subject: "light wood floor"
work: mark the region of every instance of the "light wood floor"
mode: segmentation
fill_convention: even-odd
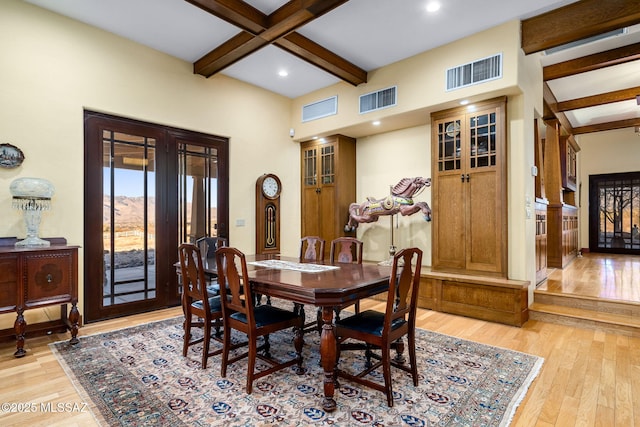
[[[609,300],[636,302],[640,303],[640,256],[632,255],[621,255],[589,253],[575,259],[564,269],[548,270],[548,279],[539,286],[538,290],[564,294],[578,295]]]
[[[519,328],[420,309],[418,323],[419,327],[487,344],[538,355],[546,359],[543,367],[517,411],[512,426],[640,426],[640,339],[596,330],[581,329],[532,320]],[[40,408],[50,403],[52,408],[61,403],[79,406],[83,403],[47,346],[51,342],[69,338],[67,334],[55,334],[50,336],[30,338],[26,341],[27,356],[18,360],[13,357],[14,343],[0,343],[0,403],[16,403],[27,404],[37,409],[35,413],[8,414],[0,412],[0,426],[91,426],[96,425],[89,412],[43,412]],[[627,271],[627,260],[609,261],[588,257],[603,266],[604,271],[599,273],[577,261],[573,267],[595,281],[601,280],[607,286],[625,281],[620,277],[630,277],[639,286],[638,259],[630,262],[629,273],[621,273],[618,266],[622,265],[622,271]],[[181,314],[179,307],[156,312],[93,324],[81,328],[80,335],[87,335],[121,328]],[[368,299],[362,304],[363,308],[373,307],[382,310],[382,303]],[[570,286],[572,276],[565,271],[560,281]]]

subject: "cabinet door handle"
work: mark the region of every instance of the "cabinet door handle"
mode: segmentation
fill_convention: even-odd
[[[465,175],[463,174],[461,174],[461,182],[464,182],[465,178]]]
[[[320,191],[322,190],[318,187],[319,188],[316,188],[315,192],[318,193],[322,192]]]
[[[51,283],[53,278],[51,274],[47,274],[46,279],[48,283]]]
[[[466,181],[469,182],[470,176],[469,174],[466,174]]]

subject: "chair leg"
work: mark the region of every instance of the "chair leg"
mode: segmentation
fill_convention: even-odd
[[[248,361],[247,374],[246,393],[251,395],[252,391],[252,386],[254,378],[254,374],[255,366],[257,351],[257,343],[255,339],[249,339]]]
[[[418,387],[418,374],[416,361],[415,338],[415,334],[410,331],[408,335],[409,355],[410,364],[411,372],[412,377],[414,386]]]
[[[223,328],[223,350],[221,360],[221,377],[226,378],[226,371],[228,362],[231,343],[230,342],[231,331],[229,327],[225,326]]]
[[[270,358],[272,357],[270,353],[270,346],[269,335],[267,334],[263,336],[264,340],[263,351],[263,353],[266,358]]]
[[[385,388],[385,393],[387,398],[387,402],[389,407],[393,407],[393,395],[391,377],[390,352],[390,345],[384,345],[381,350],[383,373],[384,382]]]
[[[366,357],[365,364],[365,368],[368,369],[372,366],[371,360],[373,352],[372,349],[371,345],[367,343],[366,345],[365,343],[365,359]]]
[[[183,325],[184,336],[183,341],[183,357],[187,356],[188,347],[190,339],[191,319],[189,319],[186,315],[185,318]]]
[[[202,369],[206,369],[209,351],[210,342],[211,334],[211,326],[210,322],[205,322],[203,329],[204,336],[203,337],[203,343],[202,364],[201,362]]]

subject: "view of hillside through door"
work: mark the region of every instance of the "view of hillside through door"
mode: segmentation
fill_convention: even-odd
[[[174,265],[177,260],[177,247],[179,243],[217,234],[226,237],[228,180],[226,167],[227,139],[99,114],[86,112],[85,117],[85,321],[89,322],[180,304],[180,291]]]
[[[591,252],[602,252],[626,254],[640,254],[640,172],[633,172],[629,173],[623,173],[596,175],[589,176],[589,247]]]

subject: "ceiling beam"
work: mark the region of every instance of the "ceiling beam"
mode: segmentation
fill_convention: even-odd
[[[640,86],[625,89],[584,97],[571,100],[562,101],[557,103],[557,111],[561,112],[566,111],[597,106],[612,103],[633,100],[640,94]]]
[[[348,61],[309,39],[296,32],[294,32],[286,36],[277,40],[274,44],[286,51],[355,86],[367,82],[367,72]]]
[[[521,21],[521,46],[526,55],[541,51],[625,27],[640,23],[640,9],[638,0],[582,0]]]
[[[240,0],[185,0],[190,3],[240,28],[244,31],[228,40],[198,60],[194,64],[194,73],[209,77],[265,46],[273,44],[322,69],[354,85],[358,85],[367,81],[367,72],[294,31],[296,29],[343,4],[349,0],[292,0],[271,14],[267,15]]]
[[[573,134],[575,135],[596,132],[612,130],[626,128],[631,127],[640,126],[640,118],[635,118],[633,119],[628,119],[617,121],[578,127],[573,128]]]
[[[268,27],[268,18],[264,13],[243,1],[237,0],[185,0],[189,3],[229,23],[255,35],[259,33]]]
[[[543,84],[543,98],[545,106],[551,111],[560,124],[563,131],[567,134],[573,134],[574,129],[568,119],[564,113],[558,110],[558,102],[550,88],[545,81]],[[546,120],[551,118],[545,117]],[[548,114],[545,111],[545,116]]]
[[[543,79],[546,81],[574,75],[634,61],[640,59],[640,43],[633,44],[602,52],[570,60],[547,66],[543,68]]]

